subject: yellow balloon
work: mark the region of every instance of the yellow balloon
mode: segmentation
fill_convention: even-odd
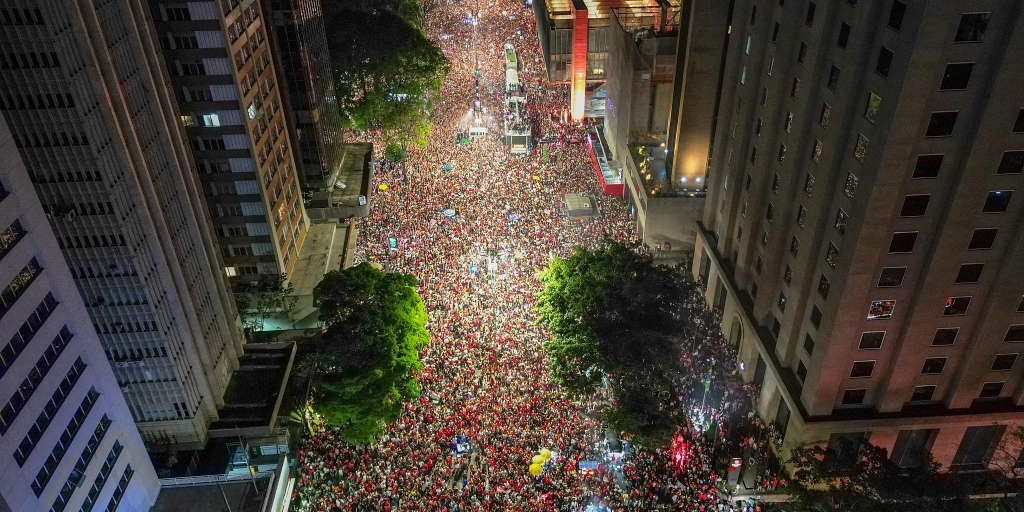
[[[382,183],[378,187],[380,191],[385,191],[389,188],[388,185]]]
[[[542,466],[539,464],[534,464],[529,467],[529,471],[531,475],[535,476],[539,475],[542,471]]]
[[[545,461],[546,459],[541,455],[535,455],[532,459],[532,464],[535,465],[542,465]]]
[[[543,457],[545,461],[551,458],[552,456],[552,452],[548,449],[545,448],[540,451],[540,456],[542,456]]]

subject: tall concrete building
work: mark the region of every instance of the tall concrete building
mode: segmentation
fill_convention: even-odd
[[[261,275],[291,274],[308,227],[293,150],[288,141],[289,121],[282,106],[282,95],[275,68],[279,65],[267,36],[272,27],[261,2],[233,0],[182,2],[149,0],[152,17],[179,110],[180,120],[192,147],[223,254],[225,273],[235,281],[253,281]]]
[[[202,189],[174,101],[165,63],[153,35],[149,6],[138,1],[118,0],[85,4],[68,1],[19,0],[4,3],[0,15],[0,106],[81,295],[142,438],[157,446],[200,447],[206,443],[208,425],[217,417],[230,376],[237,367],[243,341],[241,324],[231,298],[204,201]],[[209,11],[210,3],[188,4]],[[244,152],[246,163],[251,161],[246,143]]]
[[[1024,181],[1024,61],[1015,53],[1024,47],[1024,2],[1017,0],[755,0],[734,1],[708,184],[707,202],[697,240],[693,272],[706,282],[709,301],[724,310],[723,331],[740,346],[745,378],[762,385],[758,412],[780,428],[786,449],[807,442],[826,442],[838,450],[851,449],[864,439],[887,449],[900,465],[919,465],[924,451],[949,468],[971,471],[988,467],[1007,428],[1024,423],[1024,264]]]
[[[0,341],[0,482],[0,511],[147,510],[155,501],[159,488],[158,479],[88,314],[11,135],[0,114],[0,222],[3,226],[0,242]],[[0,8],[0,20],[40,20],[37,10]]]

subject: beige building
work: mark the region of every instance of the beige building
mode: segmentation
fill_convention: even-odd
[[[739,344],[745,378],[762,384],[758,412],[783,430],[786,449],[806,442],[827,442],[834,447],[851,446],[864,437],[889,450],[893,460],[904,465],[918,464],[921,452],[930,451],[941,464],[961,471],[987,468],[1007,429],[1024,422],[1024,203],[1024,61],[1017,55],[1024,46],[1024,2],[1017,0],[902,1],[896,0],[742,0],[735,2],[708,179],[707,202],[696,244],[693,272],[706,282],[709,302],[724,308],[724,334]]]

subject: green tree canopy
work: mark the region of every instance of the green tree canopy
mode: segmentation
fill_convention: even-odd
[[[320,309],[320,318],[326,327],[322,335],[312,341],[315,345],[313,353],[300,366],[299,371],[314,376],[314,406],[329,424],[339,427],[342,437],[355,444],[369,443],[381,433],[386,425],[399,419],[404,403],[419,396],[419,388],[416,379],[422,367],[419,355],[429,342],[429,335],[425,329],[427,316],[423,303],[415,289],[417,279],[410,275],[382,272],[365,263],[347,269],[328,273],[314,290],[314,301]]]
[[[554,258],[540,276],[544,288],[538,297],[536,308],[539,322],[548,324],[553,337],[543,346],[549,355],[552,378],[573,396],[587,396],[598,390],[606,380],[610,383],[615,400],[603,417],[613,427],[633,435],[636,441],[649,446],[666,445],[682,420],[676,404],[678,393],[671,378],[679,369],[680,352],[672,338],[681,332],[686,324],[681,316],[682,304],[692,286],[683,273],[653,265],[649,257],[638,253],[635,245],[607,241],[594,251],[576,247],[568,259]]]

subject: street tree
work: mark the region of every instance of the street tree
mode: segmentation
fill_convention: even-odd
[[[285,274],[261,275],[258,279],[247,282],[238,282],[235,286],[235,293],[237,308],[244,318],[243,327],[258,332],[265,330],[267,320],[275,316],[289,317],[295,307],[297,299],[294,295],[293,285],[289,282]]]
[[[792,480],[782,489],[791,495],[791,501],[777,508],[789,512],[831,512],[839,510],[846,512],[930,512],[981,510],[982,505],[969,500],[966,486],[955,475],[939,473],[940,465],[932,461],[928,454],[923,454],[919,464],[909,467],[902,467],[890,460],[885,449],[863,441],[857,449],[835,450],[816,445],[797,448],[792,451],[789,463],[792,468]]]
[[[309,342],[313,344],[311,353],[300,365],[298,372],[313,378],[313,405],[328,424],[338,427],[343,438],[354,444],[370,443],[383,431],[384,427],[400,418],[404,403],[419,396],[418,375],[421,370],[420,352],[427,347],[429,336],[425,328],[427,317],[424,305],[415,288],[417,279],[410,275],[382,272],[366,262],[354,267],[328,273],[314,290],[314,302],[320,309],[320,320],[324,325],[323,333]]]
[[[679,391],[673,381],[679,371],[680,349],[674,338],[686,327],[686,319],[679,313],[692,285],[684,273],[653,264],[649,256],[640,253],[635,245],[606,241],[600,247],[590,250],[577,247],[568,258],[554,258],[540,275],[544,287],[537,300],[538,321],[549,326],[552,337],[545,345],[553,380],[573,396],[589,396],[608,384],[614,397],[604,415],[604,420],[612,426],[634,437],[634,441],[653,446],[664,446],[683,419],[678,404]]]

